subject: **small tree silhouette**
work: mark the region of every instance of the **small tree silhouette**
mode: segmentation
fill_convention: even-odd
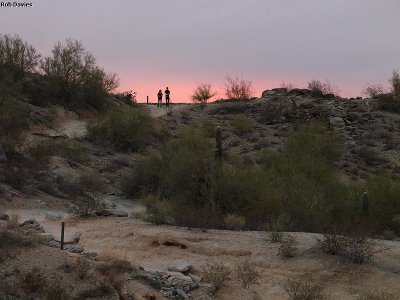
[[[193,95],[192,96],[192,101],[196,103],[205,104],[213,97],[218,93],[212,91],[212,89],[211,84],[205,83],[201,83],[203,84],[199,84],[195,90]]]
[[[237,100],[247,100],[253,97],[253,96],[255,92],[252,81],[241,79],[237,77],[234,78],[228,75],[225,78],[225,92],[226,96],[228,99]]]

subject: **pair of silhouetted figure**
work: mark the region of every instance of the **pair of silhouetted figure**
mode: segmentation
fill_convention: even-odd
[[[167,106],[171,105],[170,104],[170,91],[168,87],[167,87],[164,93],[165,93],[166,105]],[[158,105],[156,106],[161,107],[162,107],[162,99],[163,95],[162,90],[159,90],[158,95],[157,93],[158,101]]]

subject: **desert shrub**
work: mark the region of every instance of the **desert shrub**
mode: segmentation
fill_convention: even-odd
[[[104,275],[111,274],[120,274],[129,273],[135,270],[135,269],[129,261],[124,260],[117,257],[110,256],[106,256],[105,258],[96,265],[96,270],[102,274]]]
[[[384,86],[381,84],[368,84],[364,86],[362,92],[360,93],[368,98],[374,98],[381,95],[385,94],[386,91],[385,90]]]
[[[83,217],[87,217],[93,215],[99,209],[100,205],[99,201],[97,199],[90,197],[79,197],[75,199],[74,200],[74,212],[80,216]]]
[[[285,285],[285,289],[289,296],[291,300],[315,300],[323,298],[323,288],[321,285],[312,283],[306,279],[301,279],[297,280],[289,279]]]
[[[308,83],[308,88],[314,96],[321,96],[330,95],[339,96],[340,92],[340,89],[336,86],[328,81],[327,79],[325,83],[323,83],[318,80],[313,80]]]
[[[245,115],[237,115],[233,117],[232,121],[232,125],[234,129],[234,132],[239,135],[243,135],[244,134],[252,131],[253,127],[253,120]]]
[[[364,160],[367,165],[375,165],[383,162],[384,160],[379,154],[377,151],[371,148],[364,146],[358,146],[354,148],[354,153],[356,154]]]
[[[400,96],[400,76],[398,72],[399,71],[393,71],[393,73],[392,77],[390,81],[392,86],[392,90],[394,97],[399,98]]]
[[[348,237],[346,243],[346,247],[343,254],[355,264],[361,264],[370,263],[374,257],[376,250],[373,242],[369,239],[365,238],[361,240],[358,238],[352,237]]]
[[[63,288],[58,285],[53,283],[49,286],[46,287],[45,295],[45,299],[48,300],[67,300],[71,299],[71,297],[67,291]]]
[[[204,266],[203,269],[203,276],[205,281],[211,284],[215,287],[215,291],[219,290],[225,283],[230,277],[232,271],[230,267],[226,265],[221,262],[218,262],[214,263],[210,263]]]
[[[11,167],[6,169],[5,169],[2,173],[5,178],[5,182],[13,188],[21,191],[23,190],[27,182],[28,178],[26,173],[22,168],[18,167]]]
[[[285,231],[289,225],[290,220],[289,219],[287,215],[282,214],[277,217],[272,219],[265,225],[269,239],[270,239],[271,243],[279,243],[283,240],[284,235],[283,231]]]
[[[50,156],[54,155],[55,153],[54,145],[53,145],[49,143],[42,142],[32,146],[27,151],[29,156],[34,164],[40,168],[47,168],[50,160]]]
[[[19,136],[22,130],[28,128],[29,111],[28,107],[14,100],[12,100],[6,96],[0,94],[0,135],[1,139],[9,135],[14,139]]]
[[[346,207],[347,188],[334,173],[332,163],[341,157],[340,139],[334,134],[329,132],[323,124],[316,123],[304,126],[289,135],[280,152],[263,151],[260,161],[266,172],[265,181],[270,194],[271,201],[279,198],[279,210],[289,215],[293,226],[297,229],[316,231],[321,230],[323,224],[334,222],[339,218],[344,220],[350,215]]]
[[[39,63],[40,55],[35,48],[22,39],[17,35],[4,34],[0,34],[0,81],[5,79],[5,77],[10,77],[14,81],[22,78],[22,76],[30,72],[34,72]]]
[[[88,163],[89,159],[88,149],[80,142],[76,140],[68,140],[64,142],[63,142],[59,145],[59,149],[60,155],[64,158],[73,162],[79,163],[82,164]]]
[[[367,180],[365,186],[361,187],[365,190],[368,189],[369,207],[369,214],[370,220],[376,229],[379,230],[391,229],[397,232],[400,232],[400,226],[396,225],[395,217],[400,215],[400,200],[399,196],[400,190],[399,177],[386,172],[381,172],[371,176]],[[362,192],[356,193],[356,200],[360,201]]]
[[[88,172],[84,173],[80,176],[79,177],[76,184],[82,188],[80,189],[86,192],[90,192],[96,194],[98,194],[104,191],[105,185],[104,183],[98,175],[93,172]]]
[[[143,195],[156,192],[159,186],[161,178],[161,171],[163,166],[162,162],[162,158],[158,155],[152,155],[141,160],[137,161],[130,170],[128,174],[122,179],[121,184],[121,189],[126,195],[137,198]]]
[[[386,111],[394,113],[400,113],[400,99],[397,97],[396,99],[393,95],[389,94],[385,94],[377,97],[377,101],[376,104],[378,110]]]
[[[30,292],[40,292],[44,290],[46,288],[47,284],[46,280],[40,270],[36,268],[35,268],[23,275],[22,280],[22,284],[24,288]]]
[[[340,255],[344,253],[346,247],[346,243],[347,241],[345,237],[341,235],[334,232],[330,234],[325,234],[319,239],[318,237],[317,241],[317,245],[319,249],[323,252],[327,254],[334,255]]]
[[[232,213],[228,213],[230,214],[225,215],[223,219],[223,223],[225,228],[229,230],[237,230],[235,231],[241,230],[244,228],[246,221],[245,217],[242,216],[237,214]]]
[[[339,231],[336,227],[331,230],[332,234],[324,234],[321,238],[317,238],[317,247],[325,253],[332,255],[339,255],[349,259],[356,264],[370,263],[377,251],[377,250],[374,244],[367,236],[366,228],[361,224],[354,223],[343,226]]]
[[[216,93],[212,91],[212,89],[211,84],[210,84],[202,83],[204,84],[199,84],[196,88],[192,96],[192,101],[196,103],[205,104],[212,98],[216,95]]]
[[[157,196],[151,194],[144,197],[140,201],[145,204],[147,209],[147,214],[146,219],[150,222],[154,223],[158,225],[169,223],[173,214],[172,213],[170,205],[167,200],[161,198]]]
[[[145,109],[136,108],[124,109],[115,108],[108,111],[93,121],[88,124],[88,137],[93,141],[107,146],[111,146],[118,150],[125,151],[139,151],[147,145],[149,144],[153,131],[153,120],[149,114]]]
[[[132,105],[137,103],[136,94],[136,92],[133,92],[131,89],[130,91],[126,91],[121,93],[117,93],[113,95],[117,98],[117,99],[122,100],[125,104]]]
[[[295,84],[288,82],[283,82],[285,81],[281,82],[280,87],[280,88],[284,88],[287,89],[288,92],[296,88]]]
[[[90,264],[86,259],[79,257],[75,260],[74,269],[75,269],[78,276],[81,280],[85,278],[87,276],[88,272],[90,269]]]
[[[250,264],[248,260],[246,260],[242,262],[237,262],[235,266],[235,274],[237,278],[241,283],[243,288],[250,289],[251,285],[256,284],[260,278],[260,273]]]
[[[291,258],[295,256],[295,252],[297,251],[297,245],[296,247],[297,242],[295,237],[291,235],[287,235],[282,238],[278,251],[278,256],[280,256],[282,258]]]
[[[85,50],[80,42],[75,40],[67,39],[65,44],[58,42],[54,47],[50,56],[45,57],[41,62],[41,69],[49,83],[52,91],[55,96],[63,99],[68,105],[73,101],[80,101],[96,108],[102,108],[105,103],[105,96],[120,85],[116,74],[106,73],[103,69],[96,65],[96,61],[93,55]]]
[[[211,110],[210,109],[210,114],[240,114],[245,113],[248,109],[250,104],[246,101],[230,101],[228,102],[222,103],[215,108]]]
[[[210,138],[214,138],[216,133],[216,125],[211,121],[207,120],[203,120],[199,125],[199,127],[202,132],[205,136]]]
[[[252,81],[241,79],[237,77],[234,78],[228,75],[225,78],[225,94],[227,98],[227,99],[234,100],[247,100],[251,99],[254,95],[255,92]]]

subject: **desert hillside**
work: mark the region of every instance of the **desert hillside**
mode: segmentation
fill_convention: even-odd
[[[166,105],[170,90],[159,90],[157,103],[138,103],[134,91],[116,92],[120,84],[117,74],[106,72],[78,40],[68,39],[57,43],[46,57],[18,36],[0,34],[0,299],[221,299],[230,300],[253,299],[284,299],[301,300],[324,299],[398,299],[400,295],[400,142],[400,74],[394,70],[391,80],[391,90],[386,90],[380,85],[367,85],[364,91],[367,98],[340,98],[338,88],[328,81],[310,80],[307,89],[300,89],[287,82],[254,98],[252,81],[226,75],[225,99],[209,101],[217,96],[210,84],[198,84],[189,103]]]
[[[27,124],[21,125],[20,137],[11,143],[9,137],[1,145],[1,202],[0,294],[5,300],[32,297],[51,299],[317,299],[395,299],[399,296],[400,246],[397,236],[400,221],[394,217],[383,227],[374,208],[377,191],[370,188],[370,208],[377,220],[370,220],[376,228],[370,232],[374,239],[356,241],[364,234],[363,223],[357,223],[363,233],[352,233],[344,240],[343,232],[336,232],[319,225],[317,216],[304,215],[311,220],[307,227],[299,226],[298,220],[287,221],[273,214],[261,224],[260,217],[244,204],[233,203],[224,216],[220,210],[217,217],[223,222],[215,222],[215,211],[205,215],[189,212],[189,204],[185,202],[185,209],[166,208],[163,201],[152,198],[139,188],[145,186],[145,172],[132,179],[137,166],[151,171],[143,162],[172,146],[186,164],[197,148],[206,152],[215,148],[216,127],[221,129],[222,152],[221,163],[248,171],[240,180],[254,176],[252,168],[272,168],[271,159],[285,161],[275,154],[284,153],[287,141],[306,126],[317,126],[304,131],[304,145],[325,142],[324,137],[332,136],[340,147],[340,155],[334,155],[321,175],[341,182],[339,186],[354,185],[354,215],[360,214],[364,186],[383,175],[387,188],[400,170],[398,137],[400,129],[400,115],[381,107],[380,99],[346,99],[313,95],[307,90],[275,90],[263,92],[263,97],[244,101],[221,101],[204,105],[178,104],[167,109],[145,104],[129,105],[117,98],[112,98],[113,113],[121,119],[125,118],[122,111],[129,111],[143,123],[132,144],[127,144],[117,136],[101,136],[101,125],[110,116],[88,110],[73,110],[62,105],[39,106],[27,96],[4,94],[24,112]],[[183,153],[178,144],[169,145],[169,141],[177,141],[189,130],[188,139],[201,133],[205,140],[193,140],[196,149]],[[245,185],[241,191],[225,187],[225,195],[251,193]],[[65,222],[65,250],[60,250],[61,222]],[[323,151],[335,153],[337,145],[328,140]],[[242,205],[244,214],[234,210],[235,205]],[[297,232],[309,228],[318,233]],[[135,129],[118,127],[120,131]],[[177,198],[187,195],[177,192]],[[192,184],[190,180],[181,184]]]

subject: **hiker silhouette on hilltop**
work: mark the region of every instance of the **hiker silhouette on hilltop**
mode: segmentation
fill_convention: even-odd
[[[163,93],[162,95],[162,90],[160,89],[157,95],[158,101],[157,107],[162,107],[162,99]]]
[[[168,87],[167,86],[165,92],[166,102],[166,106],[169,106],[170,102],[170,91]]]

